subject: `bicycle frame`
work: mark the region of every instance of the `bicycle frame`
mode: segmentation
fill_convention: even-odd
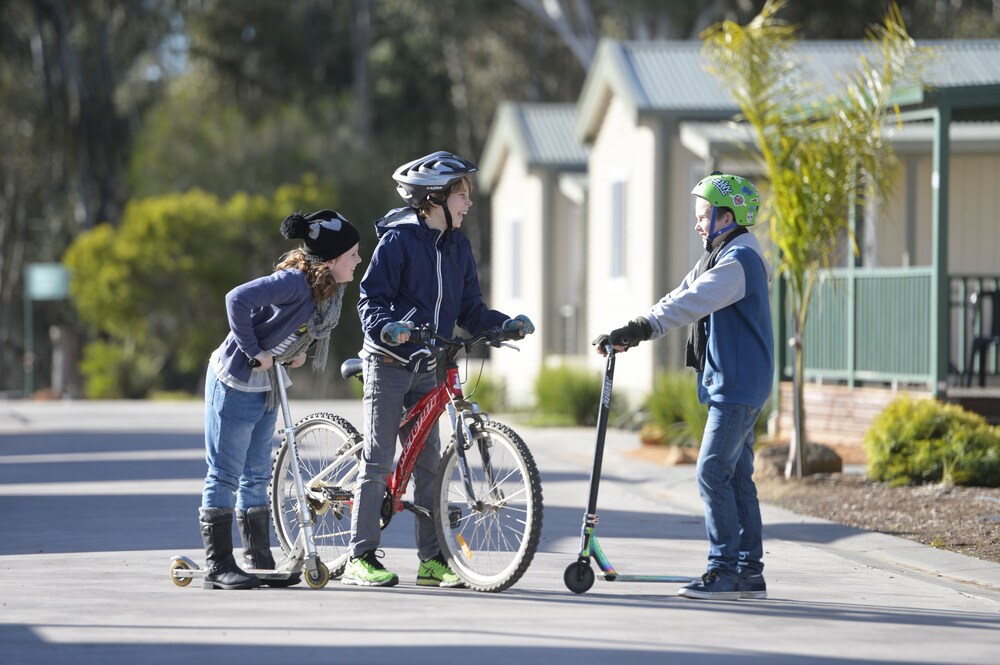
[[[402,450],[399,461],[387,482],[387,487],[393,499],[394,512],[400,512],[406,507],[402,499],[417,460],[433,427],[445,410],[449,410],[453,428],[457,427],[457,413],[452,404],[453,400],[464,400],[457,366],[448,366],[445,371],[445,379],[425,395],[405,413],[400,425],[400,432],[406,433],[401,442]]]
[[[444,369],[438,371],[439,379],[437,386],[428,392],[404,414],[400,427],[402,452],[400,458],[387,482],[387,489],[393,501],[393,512],[400,512],[407,508],[430,518],[429,508],[411,505],[402,500],[417,460],[433,427],[444,412],[448,411],[452,427],[459,441],[473,441],[472,431],[466,420],[466,413],[479,414],[478,405],[465,399],[456,360],[458,350],[468,347],[487,338],[483,335],[459,343],[431,333],[425,335],[449,344],[451,348],[442,351],[439,361],[443,361]],[[471,503],[477,503],[477,498],[468,473],[465,460],[465,446],[459,444],[457,448],[467,497]],[[488,462],[488,454],[484,454],[484,460]]]

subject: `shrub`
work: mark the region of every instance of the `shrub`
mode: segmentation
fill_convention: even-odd
[[[596,424],[602,389],[602,379],[599,374],[578,368],[562,365],[557,367],[545,367],[539,374],[535,384],[537,407],[541,414],[544,424],[590,426]],[[612,400],[612,413],[615,409],[617,400]]]
[[[503,408],[504,404],[504,384],[485,373],[470,373],[463,387],[463,392],[467,398],[477,403],[482,411],[490,413],[495,412]]]
[[[903,397],[892,402],[875,420],[864,438],[868,458],[868,473],[871,478],[896,486],[938,482],[957,485],[1000,486],[1000,429],[988,425],[984,419],[957,406],[936,401]]]
[[[649,415],[652,423],[665,433],[666,437],[664,443],[668,445],[698,447],[702,439],[707,419],[708,411],[706,405],[700,403],[698,396],[697,375],[692,372],[683,371],[658,374],[654,382],[653,390],[648,394],[644,403],[644,409]],[[755,427],[755,434],[757,439],[766,433],[767,422],[771,409],[769,400],[762,409]]]
[[[80,364],[81,370],[85,377],[84,393],[90,399],[132,399],[145,397],[155,384],[160,370],[148,356],[134,352],[132,347],[113,344],[100,339],[85,346]]]
[[[707,417],[707,408],[698,401],[697,378],[693,372],[671,372],[658,374],[655,379],[653,389],[647,396],[644,403],[645,410],[649,413],[651,420],[665,435],[664,443],[668,445],[697,447],[701,441]]]

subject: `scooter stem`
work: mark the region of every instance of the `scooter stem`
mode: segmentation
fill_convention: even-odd
[[[611,402],[616,353],[613,347],[609,345],[604,345],[607,356],[606,366],[598,414],[596,447],[592,472],[590,482],[590,493],[587,511],[589,515],[595,515],[597,502],[604,450],[607,426]]]

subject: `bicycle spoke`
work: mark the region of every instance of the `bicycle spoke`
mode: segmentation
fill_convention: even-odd
[[[334,577],[340,574],[347,557],[354,486],[358,475],[358,454],[361,444],[361,435],[345,420],[332,414],[314,414],[298,422],[294,433],[307,500],[306,507],[313,522],[314,542],[320,559],[327,565]],[[286,441],[279,450],[272,479],[271,490],[274,524],[280,546],[286,553],[291,550],[301,528],[299,505]]]
[[[537,547],[541,529],[541,489],[537,471],[526,447],[517,435],[505,426],[493,422],[483,424],[478,436],[480,444],[464,451],[473,497],[467,496],[464,476],[454,446],[446,451],[436,492],[439,498],[436,525],[443,552],[455,570],[471,588],[487,591],[501,591],[517,581],[527,568]]]

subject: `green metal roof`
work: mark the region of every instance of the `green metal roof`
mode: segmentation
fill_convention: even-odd
[[[587,155],[585,148],[574,138],[572,130],[575,117],[575,104],[522,104],[518,109],[527,149],[526,162],[532,166],[553,166],[562,167],[585,166]]]
[[[638,116],[661,115],[691,120],[705,120],[729,117],[739,110],[725,89],[725,82],[706,72],[700,41],[665,41],[623,42],[604,40],[580,95],[576,125],[577,138],[590,141],[606,106],[608,95],[613,93],[622,97]],[[934,89],[957,88],[1000,83],[1000,40],[934,40],[918,42],[918,46],[931,49],[938,57],[932,59],[924,73],[925,84]],[[842,85],[841,80],[857,68],[860,54],[871,55],[871,45],[864,41],[802,41],[793,46],[797,61],[803,65],[807,76],[827,92],[835,91]]]
[[[480,181],[487,192],[495,183],[504,159],[510,154],[523,161],[526,167],[563,171],[585,171],[587,164],[587,150],[575,137],[573,131],[576,106],[572,104],[511,103],[505,101],[497,110],[480,163],[481,170]]]

